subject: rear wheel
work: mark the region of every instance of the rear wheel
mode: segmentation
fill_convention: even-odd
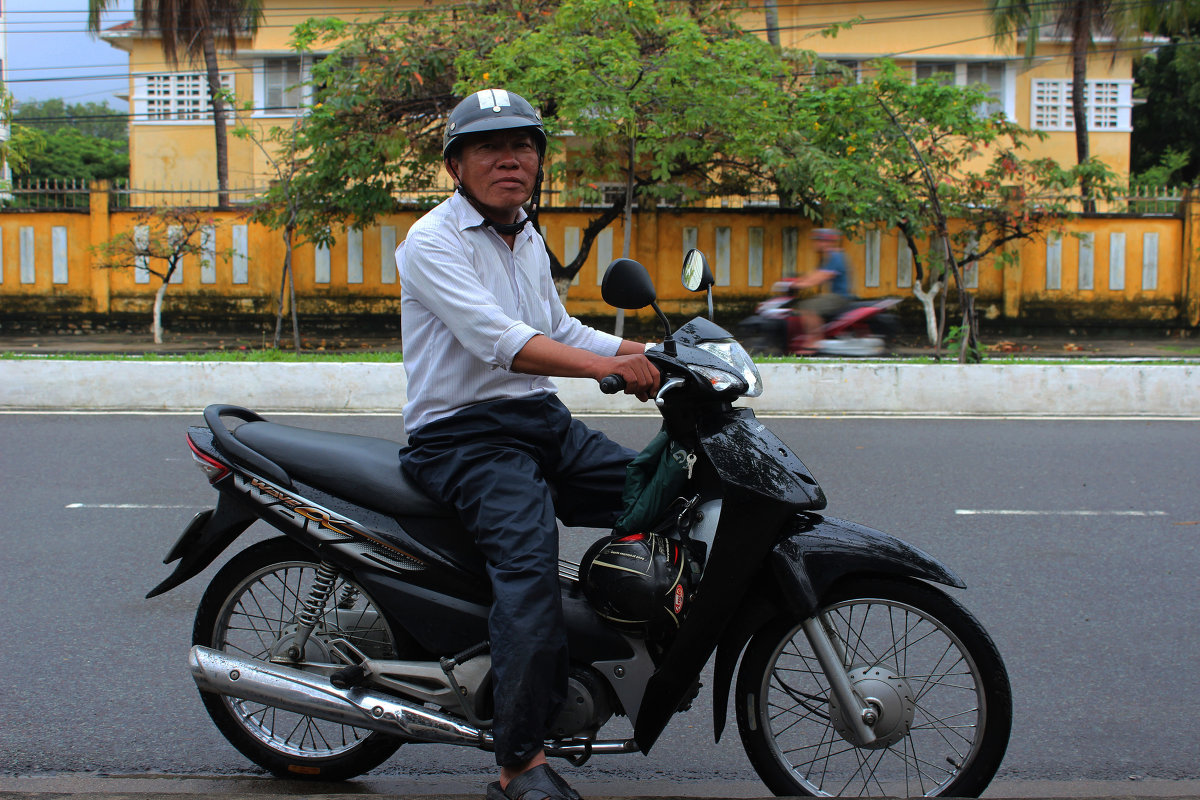
[[[318,574],[318,561],[309,552],[283,537],[257,543],[230,560],[216,575],[201,601],[195,623],[192,643],[263,661],[297,650],[298,616]],[[369,771],[390,757],[403,742],[398,738],[210,692],[200,692],[207,711],[224,736],[248,759],[280,777],[320,780],[344,780]],[[327,642],[341,637],[372,658],[397,659],[397,639],[376,605],[362,589],[339,575],[324,610],[294,667],[303,669],[306,663],[333,664]]]
[[[739,671],[736,693],[738,727],[748,756],[763,781],[776,795],[887,797],[936,796],[976,797],[987,787],[1003,759],[1011,726],[1011,692],[1005,667],[991,639],[972,615],[939,589],[913,580],[861,579],[844,583],[832,592],[820,614],[835,649],[841,654],[853,689],[876,711],[875,742],[860,746],[830,697],[829,684],[797,619],[780,619],[752,639]]]

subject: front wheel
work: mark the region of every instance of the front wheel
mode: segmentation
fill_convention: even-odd
[[[743,745],[760,778],[777,795],[885,797],[939,796],[976,797],[987,787],[1003,759],[1011,726],[1011,691],[1004,664],[988,634],[970,613],[940,590],[921,582],[890,579],[858,579],[840,584],[826,600],[819,616],[836,651],[842,656],[852,688],[877,712],[876,741],[860,746],[831,699],[829,684],[797,619],[778,619],[754,636],[743,659],[736,686],[736,714]]]
[[[397,641],[380,610],[361,588],[339,575],[334,581],[324,611],[300,653],[297,645],[298,615],[318,578],[318,563],[313,555],[284,537],[258,542],[229,561],[215,576],[198,607],[192,643],[260,660],[285,657],[303,670],[306,664],[333,664],[328,644],[335,639],[345,639],[372,658],[397,659]],[[402,743],[398,738],[215,693],[201,692],[205,708],[221,732],[245,757],[279,777],[320,780],[344,780],[369,771],[391,756]]]

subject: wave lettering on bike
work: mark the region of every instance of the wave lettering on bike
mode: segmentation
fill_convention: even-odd
[[[353,544],[368,548],[369,554],[387,559],[390,565],[406,569],[421,569],[427,566],[424,561],[391,543],[378,537],[357,523],[328,510],[305,502],[256,477],[238,480],[239,487],[244,489],[250,497],[301,525],[304,530],[309,531],[308,522],[316,523],[318,530],[328,531],[342,537],[346,542],[332,542],[336,544]],[[271,498],[278,502],[263,502],[264,496]],[[323,537],[318,534],[318,538],[329,541],[328,537]],[[297,516],[309,521],[303,523]]]

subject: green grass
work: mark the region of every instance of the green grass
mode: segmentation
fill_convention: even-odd
[[[1164,349],[1167,349],[1182,356],[1200,356],[1200,346],[1191,347],[1180,345],[1164,345]]]

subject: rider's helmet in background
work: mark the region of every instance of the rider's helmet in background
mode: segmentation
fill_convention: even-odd
[[[502,89],[485,89],[468,96],[455,107],[448,118],[443,139],[443,158],[449,158],[463,138],[473,134],[498,130],[526,128],[530,130],[540,155],[544,157],[546,149],[547,139],[540,115],[527,100],[516,94]]]
[[[842,235],[839,230],[831,228],[817,228],[812,231],[810,238],[814,241],[836,243],[841,240]]]
[[[614,535],[600,539],[589,548],[580,565],[580,578],[585,596],[596,613],[611,624],[633,635],[654,637],[670,634],[678,628],[690,598],[691,568],[685,552],[678,542],[656,534],[638,533],[629,535]]]

